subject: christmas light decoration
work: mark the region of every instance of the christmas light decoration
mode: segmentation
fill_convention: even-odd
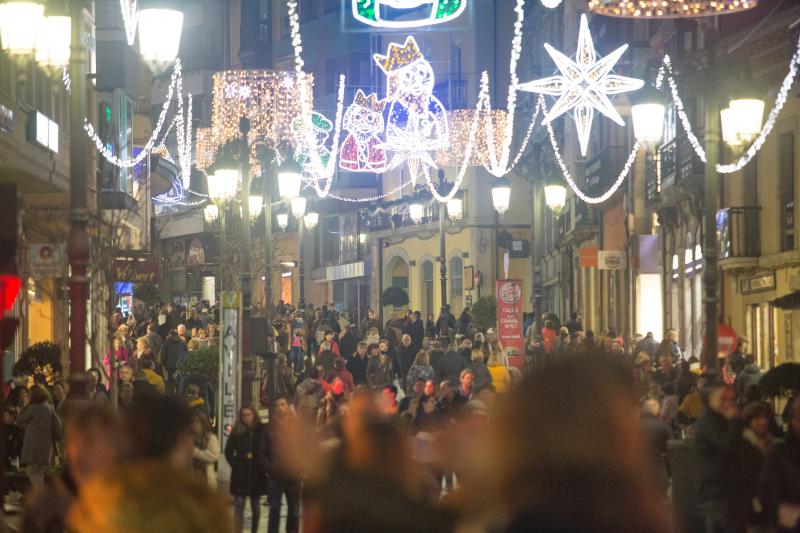
[[[211,129],[211,140],[204,139],[204,143],[212,145],[214,152],[232,141],[240,139],[239,121],[244,116],[252,122],[247,141],[252,145],[258,142],[265,142],[272,146],[277,146],[284,142],[295,142],[295,137],[292,127],[294,120],[301,115],[302,108],[298,92],[301,86],[306,86],[310,94],[313,87],[313,75],[304,76],[302,81],[292,72],[263,70],[230,70],[213,74],[213,87]],[[254,152],[250,156],[252,176],[254,168],[261,168]]]
[[[120,7],[128,45],[133,47],[135,41],[138,19],[138,15],[137,0],[119,0]]]
[[[758,0],[589,0],[588,5],[590,11],[601,15],[631,18],[675,18],[720,15],[742,11],[753,8],[758,4]]]
[[[412,181],[417,177],[420,163],[425,167],[436,167],[431,153],[447,146],[449,141],[449,132],[446,111],[441,102],[433,95],[434,73],[430,63],[424,58],[413,36],[408,36],[403,45],[390,43],[386,55],[374,54],[373,59],[387,76],[387,99],[390,103],[386,131],[386,139],[383,147],[394,152],[387,169],[394,169],[403,162],[407,163]]]
[[[339,169],[355,172],[368,172],[379,173],[384,171],[387,162],[385,150],[381,146],[382,142],[379,137],[385,128],[383,113],[386,101],[379,100],[375,92],[367,96],[362,90],[358,89],[352,104],[348,108],[344,115],[343,128],[349,132],[340,149],[339,164]]]
[[[620,125],[624,125],[624,121],[609,100],[608,96],[636,90],[644,85],[643,80],[616,75],[610,73],[616,63],[627,49],[627,44],[621,46],[607,56],[599,58],[595,50],[589,29],[587,16],[581,15],[576,60],[572,60],[545,42],[545,48],[560,71],[558,75],[517,85],[520,90],[557,96],[557,101],[543,119],[545,126],[565,112],[572,110],[582,155],[587,155],[588,143],[595,111],[598,111]]]
[[[500,153],[503,149],[503,135],[508,115],[506,110],[492,110],[460,109],[447,111],[448,120],[450,127],[450,139],[449,146],[437,151],[435,160],[438,165],[445,166],[458,166],[462,164],[470,134],[470,126],[474,120],[479,121],[468,166],[489,166],[490,151],[487,137],[492,136],[494,153]],[[491,131],[493,135],[487,135],[487,128],[480,127],[482,117],[487,117],[486,122],[491,123]]]
[[[444,23],[455,19],[465,11],[468,0],[351,0],[353,17],[358,21],[374,27],[387,28],[412,28]]]
[[[314,145],[307,145],[304,127],[304,121],[302,117],[297,117],[293,122],[292,127],[296,142],[296,146],[294,154],[294,159],[303,167],[306,172],[313,173],[315,169],[310,160],[310,153],[315,150],[322,165],[327,167],[331,154],[325,145],[325,143],[333,127],[332,122],[321,114],[317,112],[312,112],[310,120],[311,126],[314,133]]]
[[[195,132],[195,166],[200,170],[205,170],[213,164],[217,151],[217,147],[214,143],[213,138],[213,133],[211,128],[198,128]]]
[[[378,201],[401,192],[406,187],[412,184],[411,179],[403,182],[398,186],[383,193],[369,196],[352,198],[354,197],[345,197],[332,193],[328,195],[328,197],[336,200],[352,203],[370,203]]]

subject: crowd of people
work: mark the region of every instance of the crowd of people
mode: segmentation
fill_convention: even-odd
[[[216,309],[204,301],[195,308],[157,306],[133,317],[113,316],[114,346],[105,357],[106,369],[92,369],[90,402],[66,410],[66,385],[56,377],[48,387],[40,383],[11,389],[4,411],[7,466],[21,465],[34,488],[28,498],[24,531],[194,531],[258,531],[266,496],[268,532],[327,531],[452,531],[466,525],[494,531],[666,531],[674,466],[668,458],[668,440],[690,441],[697,459],[695,499],[709,532],[797,530],[800,525],[800,400],[792,398],[779,419],[757,385],[762,373],[743,339],[718,372],[681,353],[678,331],[668,330],[660,343],[650,334],[624,339],[612,330],[595,333],[584,329],[576,313],[562,324],[556,314],[525,315],[524,353],[508,353],[494,329],[477,328],[467,307],[457,318],[446,308],[437,319],[411,310],[393,313],[384,324],[371,309],[358,324],[331,306],[297,308],[282,302],[274,308],[273,325],[278,354],[271,385],[265,373],[258,405],[243,405],[225,442],[218,441],[212,397],[180,373],[182,359],[196,349],[218,343]],[[220,484],[223,460],[230,469],[230,480]]]

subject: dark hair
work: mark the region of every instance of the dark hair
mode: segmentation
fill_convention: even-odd
[[[51,400],[50,394],[45,386],[39,384],[35,384],[29,389],[30,397],[30,404],[39,404],[47,402]]]
[[[307,378],[316,379],[320,378],[319,377],[319,373],[316,367],[313,366],[307,370]]]
[[[578,316],[577,312],[573,311],[570,314],[570,318],[574,320],[576,320]]]
[[[166,459],[177,446],[182,435],[191,435],[192,414],[188,407],[176,398],[151,392],[145,392],[142,394],[136,393],[127,414],[126,427],[132,450],[133,457],[147,459]]]
[[[199,438],[194,436],[195,443],[201,449],[206,449],[209,441],[209,435],[212,433],[211,424],[209,417],[204,410],[196,409],[192,411],[192,422],[199,421],[203,434]]]
[[[482,384],[474,390],[476,396],[478,395],[482,392],[487,390],[493,393],[497,393],[496,388],[493,384],[489,383],[486,383]]]
[[[142,358],[141,363],[141,367],[144,369],[152,369],[154,368],[154,364],[152,360],[148,358]]]
[[[292,401],[291,399],[288,395],[284,394],[276,394],[273,404],[278,402],[280,400],[285,400],[288,404],[292,405]]]
[[[344,358],[340,357],[336,357],[333,362],[335,370],[336,369],[344,369],[346,366],[346,361]]]
[[[749,424],[754,418],[765,417],[772,418],[772,408],[767,402],[757,401],[747,404],[743,410],[742,416],[745,424]]]
[[[368,345],[368,352],[379,349],[379,345],[375,343],[373,343]]]
[[[675,387],[674,383],[665,383],[662,388],[663,391],[665,395],[671,395],[675,394]]]

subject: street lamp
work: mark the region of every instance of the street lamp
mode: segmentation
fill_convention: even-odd
[[[277,221],[278,225],[281,229],[281,230],[285,230],[288,226],[288,213],[283,212],[285,213],[278,213],[276,216]]]
[[[639,142],[653,146],[662,140],[666,109],[664,94],[651,85],[647,84],[631,98],[633,102],[631,110],[634,135]]]
[[[544,188],[545,202],[547,206],[553,213],[555,217],[559,217],[566,205],[566,196],[567,192],[566,188],[563,184],[553,181],[545,184]]]
[[[765,104],[758,91],[748,79],[736,84],[729,101],[728,107],[720,111],[722,137],[724,142],[733,148],[738,148],[754,140],[761,131]]]
[[[304,225],[310,232],[317,226],[319,218],[319,213],[315,211],[312,211],[305,214],[303,218]]]
[[[38,2],[25,2],[13,1],[11,2],[0,3],[0,38],[3,50],[13,58],[23,62],[35,55],[36,49],[37,31],[44,17],[44,5]]]
[[[300,196],[300,192],[302,183],[302,169],[292,158],[288,158],[283,161],[278,169],[278,181],[279,193],[282,198],[286,200],[291,200]]]
[[[71,18],[62,11],[48,14],[40,20],[39,26],[36,32],[36,42],[35,61],[55,74],[69,65],[71,38]]]
[[[212,203],[205,206],[204,210],[204,218],[207,223],[212,223],[218,219],[219,215],[219,209],[217,205]]]
[[[219,160],[215,165],[212,172],[207,175],[207,182],[209,198],[213,201],[217,203],[227,202],[235,196],[241,176],[239,165],[235,160],[229,157],[226,157]]]
[[[447,205],[447,213],[449,218],[454,222],[461,219],[463,216],[463,199],[457,196],[448,200]]]
[[[500,215],[503,215],[508,209],[510,204],[511,184],[509,180],[505,178],[498,178],[494,183],[491,189],[492,199],[494,209],[497,210]]]
[[[176,59],[179,49],[184,15],[175,0],[140,0],[140,8],[138,16],[139,50],[142,58],[148,65],[154,73],[160,73]]]
[[[263,207],[263,198],[260,194],[251,192],[248,199],[249,205],[249,214],[251,219],[256,219],[260,214]]]
[[[411,219],[415,224],[419,224],[423,217],[424,211],[424,207],[420,202],[415,201],[409,205],[409,215]]]
[[[291,210],[294,217],[299,220],[304,216],[306,209],[307,203],[307,199],[303,196],[298,196],[291,199]]]

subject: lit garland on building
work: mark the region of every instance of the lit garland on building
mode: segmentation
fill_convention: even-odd
[[[133,46],[135,42],[138,18],[138,13],[137,0],[119,0],[120,8],[122,16],[128,45]]]
[[[496,154],[501,152],[504,139],[503,134],[507,121],[507,112],[503,110],[494,110],[488,111],[484,108],[482,112],[476,109],[461,109],[448,111],[448,119],[450,123],[450,142],[448,147],[436,152],[436,163],[443,166],[458,166],[463,163],[472,123],[477,120],[480,125],[480,118],[476,118],[476,114],[486,116],[492,125],[493,137],[493,150]],[[491,151],[488,144],[486,128],[478,127],[476,133],[468,165],[473,166],[488,165]]]
[[[600,15],[631,18],[666,18],[693,17],[717,15],[722,15],[751,9],[757,5],[758,0],[589,0],[588,4],[589,10]]]
[[[205,170],[210,167],[213,163],[217,153],[217,147],[213,141],[213,133],[211,128],[198,128],[195,133],[195,166],[200,170]]]
[[[468,0],[351,0],[353,17],[358,21],[374,27],[387,28],[408,28],[419,27],[443,23],[453,20],[463,13],[467,6]],[[402,10],[418,10],[421,4],[428,4],[429,8],[414,18],[405,17],[394,19],[387,19],[384,15],[384,10],[398,10],[399,16],[403,16]]]

